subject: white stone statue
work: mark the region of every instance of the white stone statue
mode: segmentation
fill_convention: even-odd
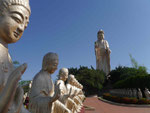
[[[80,92],[82,92],[82,90],[76,87],[75,84],[75,79],[74,75],[70,75],[68,76],[67,85],[66,86],[68,90],[72,89],[70,98],[77,104],[77,111],[79,112],[81,109],[83,105],[82,102],[81,98],[79,96]]]
[[[18,82],[21,76],[27,67],[26,63],[22,65],[16,69],[14,67],[11,58],[9,54],[8,48],[8,44],[17,42],[21,37],[23,33],[29,22],[30,10],[29,1],[27,0],[0,0],[0,113],[17,113],[21,111],[23,113],[29,112],[23,108],[23,89],[17,85]]]
[[[73,89],[68,90],[65,84],[65,82],[68,78],[68,73],[69,73],[67,68],[61,68],[59,72],[59,77],[57,81],[56,80],[56,84],[60,84],[60,88],[59,86],[61,92],[59,100],[61,102],[71,111],[73,112],[71,113],[75,113],[76,112],[76,108],[77,106],[75,102],[70,98],[72,90]]]
[[[54,86],[53,82],[51,78],[51,74],[54,73],[57,68],[58,64],[58,55],[55,53],[48,53],[44,56],[43,61],[42,68],[39,73],[37,73],[32,82],[31,93],[30,91],[29,100],[29,111],[31,111],[31,113],[69,113],[71,112],[67,109],[64,109],[67,107],[60,102],[56,99],[59,99],[60,95],[59,84]]]
[[[76,91],[78,97],[81,99],[82,102],[85,98],[85,96],[82,90],[83,90],[83,84],[82,86],[74,76],[73,84],[76,88],[77,93]]]
[[[144,92],[147,99],[150,99],[150,92],[146,87]]]
[[[96,69],[101,70],[103,70],[106,74],[107,75],[109,74],[110,70],[110,56],[111,50],[109,49],[109,45],[107,41],[105,40],[104,39],[104,31],[100,30],[99,32],[98,30],[97,37],[98,39],[95,43],[95,48],[96,62]]]
[[[51,113],[52,111],[52,106],[53,102],[55,102],[59,97],[60,93],[59,89],[59,85],[55,87],[55,91],[53,82],[51,78],[51,74],[54,73],[57,68],[58,62],[58,55],[54,53],[48,53],[44,56],[43,61],[42,68],[35,76],[32,82],[31,93],[30,91],[29,100],[29,109],[31,112],[32,113]]]
[[[56,82],[57,85],[60,84],[59,88],[61,93],[60,96],[59,100],[64,104],[65,104],[70,95],[68,90],[67,89],[65,85],[65,81],[66,81],[68,77],[68,73],[69,73],[67,68],[63,68],[59,70],[59,77],[57,81]]]
[[[133,97],[137,98],[137,90],[135,89],[133,89]]]
[[[138,88],[138,97],[139,99],[143,98],[143,96],[140,88]]]

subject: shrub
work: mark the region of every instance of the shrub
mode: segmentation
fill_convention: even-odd
[[[119,81],[126,79],[130,77],[139,76],[147,76],[148,74],[144,66],[139,66],[139,68],[138,69],[131,67],[126,67],[118,66],[120,67],[115,67],[117,68],[113,70],[109,73],[110,75],[110,80],[113,85]]]
[[[150,81],[149,83],[150,79],[150,75],[143,76],[139,75],[135,76],[133,76],[128,78],[124,80],[119,81],[112,86],[115,88],[137,88],[144,89],[145,87],[150,88]]]
[[[103,96],[104,99],[110,100],[111,99],[111,95],[108,93],[104,93]]]
[[[129,104],[131,100],[130,99],[129,97],[122,97],[121,99],[121,103],[124,103]]]
[[[132,104],[136,104],[138,101],[138,99],[136,98],[130,98],[130,103]]]
[[[134,98],[125,97],[121,97],[113,96],[108,93],[104,93],[106,94],[103,94],[103,98],[107,100],[119,103],[132,104],[150,104],[150,100],[149,100],[145,98],[140,99]]]
[[[146,98],[142,98],[138,100],[138,104],[150,104],[150,100],[147,100]]]

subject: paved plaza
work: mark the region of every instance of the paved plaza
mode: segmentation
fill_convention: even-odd
[[[108,103],[102,102],[104,101],[99,100],[95,97],[90,97],[86,98],[86,99],[84,103],[84,105],[91,106],[89,107],[93,107],[96,109],[93,111],[86,110],[85,113],[150,113],[150,106],[149,108],[147,107],[143,108],[145,107],[129,107],[114,105]]]

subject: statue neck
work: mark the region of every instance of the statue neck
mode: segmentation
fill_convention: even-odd
[[[0,45],[8,51],[8,45],[5,41],[0,38]]]
[[[99,42],[103,41],[105,39],[98,39]]]
[[[42,74],[43,73],[51,78],[51,74],[47,71],[43,69],[41,69]]]
[[[68,83],[73,86],[73,83],[71,82]]]
[[[63,77],[58,78],[63,81],[64,82],[65,82],[65,78],[64,80]]]

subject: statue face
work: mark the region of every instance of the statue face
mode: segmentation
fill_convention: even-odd
[[[4,12],[4,13],[0,15],[0,38],[1,38],[7,43],[13,43],[19,40],[21,37],[23,33],[29,22],[29,14],[28,10],[23,7],[24,6],[18,5],[12,5],[5,11]]]
[[[50,74],[54,73],[57,69],[58,63],[58,59],[53,59],[55,60],[52,60],[49,64],[47,68],[47,70]]]
[[[98,40],[104,40],[104,34],[103,33],[99,33],[98,36]]]
[[[63,71],[65,72],[61,73],[61,75],[60,75],[62,80],[65,81],[67,80],[68,76],[68,71]]]

